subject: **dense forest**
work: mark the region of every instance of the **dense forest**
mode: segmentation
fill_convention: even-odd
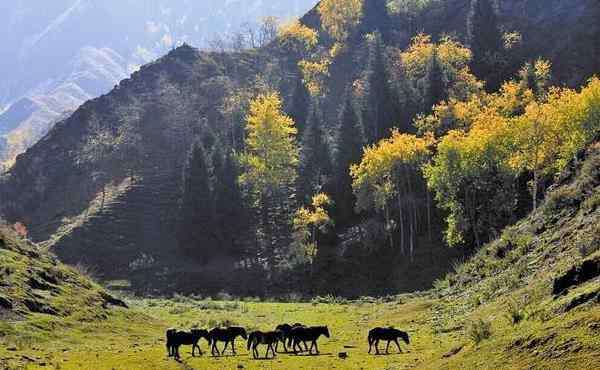
[[[451,262],[473,253],[537,207],[556,177],[600,134],[600,80],[592,76],[600,71],[600,5],[594,0],[579,0],[561,17],[564,6],[560,1],[428,0],[324,0],[302,19],[281,24],[267,45],[231,53],[204,53],[185,45],[140,70],[109,93],[84,105],[20,158],[0,181],[0,210],[10,222],[28,226],[31,239],[43,241],[67,261],[95,265],[108,280],[129,276],[137,289],[267,296],[290,294],[380,295],[427,288],[451,267]],[[562,41],[551,47],[544,42],[548,31],[568,33],[577,42]],[[46,166],[39,159],[43,157],[56,161]]]

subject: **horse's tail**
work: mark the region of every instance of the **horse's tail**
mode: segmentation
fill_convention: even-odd
[[[247,350],[250,350],[250,348],[254,341],[257,333],[253,332],[248,336],[247,345]]]
[[[368,344],[370,345],[374,342],[376,338],[375,337],[375,332],[374,330],[370,330],[368,334]]]

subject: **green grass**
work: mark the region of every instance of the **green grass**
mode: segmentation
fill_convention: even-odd
[[[395,301],[385,303],[349,302],[342,304],[316,303],[282,303],[211,301],[211,307],[206,307],[206,301],[189,299],[184,302],[155,299],[129,300],[131,309],[113,309],[106,316],[61,318],[44,315],[33,315],[28,320],[0,324],[0,345],[0,367],[36,369],[236,369],[240,364],[245,369],[504,369],[542,368],[546,369],[591,368],[600,361],[600,340],[593,328],[600,324],[600,310],[592,305],[563,314],[553,314],[548,321],[533,316],[523,320],[516,327],[506,316],[506,302],[500,299],[463,314],[459,313],[462,302],[423,296],[401,296]],[[223,324],[244,326],[250,330],[257,329],[268,330],[280,323],[297,321],[311,325],[328,324],[332,337],[320,339],[321,356],[296,356],[292,354],[279,354],[275,360],[254,360],[247,352],[243,341],[237,340],[238,355],[215,358],[209,355],[206,341],[200,342],[205,354],[201,357],[191,357],[190,347],[182,347],[182,363],[167,358],[163,338],[165,328],[173,326],[183,328],[200,327],[204,328]],[[403,347],[403,353],[377,356],[367,354],[366,336],[370,327],[391,325],[410,332],[411,344]],[[480,341],[473,341],[471,323],[490,323]],[[346,361],[338,358],[338,352],[348,352]],[[460,347],[459,353],[447,357],[443,356],[453,352]]]

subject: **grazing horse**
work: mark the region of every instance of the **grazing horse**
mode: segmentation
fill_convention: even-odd
[[[189,332],[181,331],[174,329],[168,329],[166,332],[166,345],[169,357],[179,358],[179,347],[182,345],[192,345],[192,356],[195,356],[195,349],[198,348],[200,355],[203,355],[201,348],[198,344],[201,338],[204,338],[211,344],[208,334],[208,331],[204,330],[197,329],[193,329]]]
[[[293,349],[295,354],[298,354],[297,348],[301,350],[300,342],[304,342],[306,345],[306,342],[310,341],[311,345],[308,351],[311,355],[314,347],[317,355],[319,352],[317,342],[318,338],[322,335],[328,338],[331,337],[327,326],[323,326],[307,327],[300,326],[292,329],[291,334],[292,339],[293,343]]]
[[[372,347],[375,344],[376,354],[379,354],[379,350],[378,346],[381,339],[387,341],[386,354],[390,353],[389,352],[389,346],[392,341],[397,345],[399,352],[402,352],[397,338],[400,338],[407,344],[409,344],[409,336],[406,332],[396,329],[392,327],[386,328],[377,327],[370,330],[368,336],[369,349],[368,353],[371,353]]]
[[[231,344],[233,354],[236,354],[235,349],[235,340],[237,336],[241,336],[243,339],[247,339],[247,334],[245,329],[241,327],[229,327],[227,328],[216,328],[212,329],[209,333],[209,339],[212,343],[211,353],[214,357],[215,353],[218,355],[224,354],[224,353],[229,344]],[[217,341],[225,342],[225,345],[222,351],[220,353],[217,347]]]
[[[265,358],[268,358],[269,350],[273,353],[273,358],[276,356],[275,347],[282,338],[283,332],[279,331],[265,332],[258,331],[254,331],[249,334],[247,344],[247,348],[249,351],[252,346],[253,356],[256,360],[259,356],[257,348],[259,344],[263,344],[268,346],[265,354]]]

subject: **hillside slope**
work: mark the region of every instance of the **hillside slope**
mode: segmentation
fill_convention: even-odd
[[[227,34],[240,31],[246,22],[256,28],[262,17],[272,15],[284,19],[298,15],[310,8],[317,0],[296,0],[271,2],[257,1],[245,5],[241,13],[238,1],[217,4],[210,2],[195,4],[184,1],[133,1],[126,3],[115,1],[87,1],[62,0],[47,4],[29,4],[10,2],[0,5],[0,33],[6,36],[0,52],[0,143],[6,141],[6,145],[0,145],[0,165],[11,166],[17,156],[44,136],[64,111],[73,111],[84,102],[107,92],[139,66],[149,62],[185,41],[206,49],[216,34]],[[111,19],[110,27],[105,24],[104,19]],[[229,43],[224,35],[221,41]]]
[[[6,226],[0,226],[0,317],[3,321],[26,317],[31,314],[43,314],[55,316],[67,317],[75,312],[82,313],[86,310],[90,312],[105,309],[112,305],[125,305],[120,301],[114,298],[101,287],[76,269],[62,264],[57,258],[46,251],[22,239]],[[4,331],[0,336],[9,335]]]
[[[294,89],[302,80],[297,65],[299,59],[276,45],[237,53],[205,53],[184,44],[157,61],[143,67],[109,93],[85,103],[73,115],[57,124],[42,140],[19,157],[11,170],[0,178],[0,212],[11,222],[21,221],[27,225],[32,239],[52,247],[67,262],[96,266],[107,279],[139,276],[140,283],[174,282],[165,276],[177,269],[219,290],[224,288],[222,277],[213,275],[223,266],[215,266],[214,271],[199,265],[183,254],[177,239],[177,233],[185,168],[192,144],[215,133],[224,142],[235,129],[223,111],[227,98],[238,91],[264,85],[280,91],[287,111],[295,109]],[[587,0],[577,0],[567,9],[562,1],[553,1],[545,8],[540,0],[529,2],[510,0],[502,3],[502,15],[510,27],[523,31],[524,43],[539,45],[531,53],[548,57],[558,65],[556,82],[561,84],[586,79],[592,67],[562,66],[560,62],[587,51],[591,43],[556,45],[539,41],[553,26],[570,33],[564,39],[575,38],[582,24],[590,24],[585,12]],[[436,274],[441,273],[460,252],[444,250],[441,239],[442,215],[434,216],[434,239],[422,235],[415,248],[421,254],[414,265],[404,257],[401,267],[383,252],[376,263],[389,262],[374,273],[369,270],[357,273],[356,261],[361,261],[362,250],[358,248],[351,263],[344,267],[356,277],[355,286],[374,275],[378,280],[378,294],[400,287],[404,290],[421,289],[429,284]],[[356,27],[347,47],[333,59],[321,104],[324,116],[323,125],[329,151],[334,149],[330,140],[338,126],[345,91],[364,74],[368,51],[365,40],[365,29],[372,29],[383,20],[377,19],[372,23]],[[430,1],[408,24],[403,13],[390,15],[390,30],[383,35],[387,48],[403,48],[417,32],[426,31],[437,37],[445,32],[456,33],[463,42],[467,41],[466,31],[468,0]],[[314,9],[302,21],[320,32],[320,48],[326,49],[332,43],[321,26],[318,14]],[[356,219],[338,221],[340,239],[350,233],[344,227]],[[420,273],[429,267],[436,266],[438,261],[441,268],[423,279]],[[189,276],[181,274],[181,284],[189,288]],[[409,122],[399,122],[400,129],[413,130]],[[329,276],[325,283],[344,280]],[[390,278],[401,282],[390,289]],[[218,249],[200,244],[198,248],[214,248],[208,254]]]
[[[311,303],[267,303],[249,299],[242,301],[224,301],[176,296],[171,299],[130,299],[131,314],[109,314],[105,320],[80,323],[76,328],[59,325],[60,336],[52,340],[37,339],[9,354],[0,347],[0,365],[4,355],[9,358],[6,363],[17,368],[26,364],[36,369],[49,364],[65,369],[110,369],[124,366],[128,369],[144,369],[150,366],[163,369],[197,368],[208,369],[238,368],[301,369],[330,368],[355,369],[552,369],[595,369],[600,359],[600,298],[600,143],[596,143],[565,171],[539,210],[516,225],[505,230],[502,237],[486,246],[476,255],[456,267],[456,271],[437,283],[436,288],[426,292],[377,299],[366,296],[353,302],[334,297],[315,298]],[[181,363],[167,358],[163,341],[164,329],[171,326],[186,328],[196,325],[206,329],[224,323],[265,330],[283,322],[329,325],[331,337],[319,340],[320,356],[308,356],[279,353],[276,359],[267,361],[256,360],[238,345],[238,356],[213,357],[208,355],[192,357],[189,348],[182,348]],[[402,354],[393,347],[389,356],[367,354],[366,334],[373,327],[391,325],[409,332],[410,345],[401,344]],[[348,356],[344,359],[337,356],[340,351]],[[205,341],[200,341],[201,348],[207,349]]]

